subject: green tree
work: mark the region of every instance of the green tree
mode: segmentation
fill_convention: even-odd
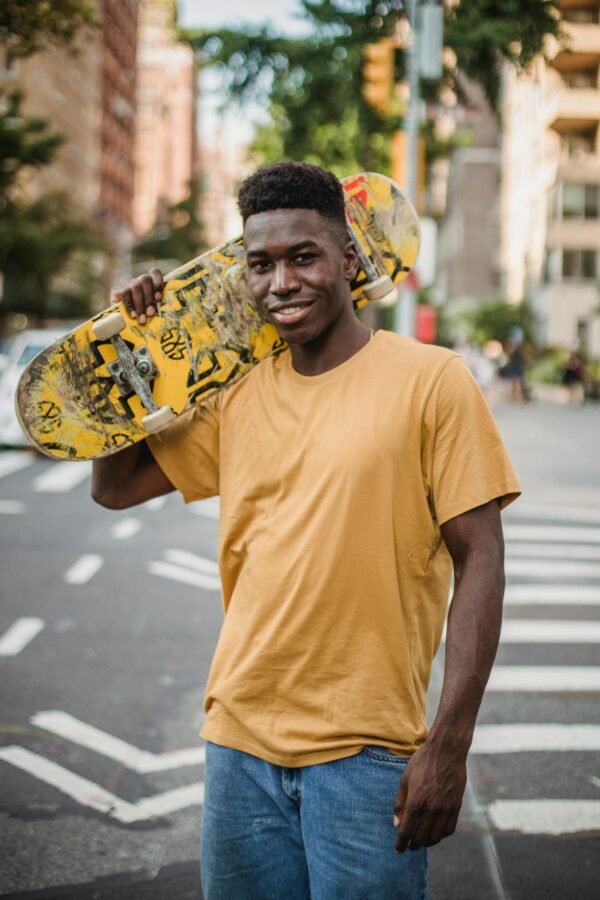
[[[20,311],[42,317],[47,313],[52,279],[61,272],[74,253],[106,250],[106,244],[99,232],[73,210],[68,196],[61,192],[51,192],[32,201],[27,198],[23,185],[29,171],[49,164],[63,141],[62,136],[48,131],[48,124],[44,119],[23,117],[21,110],[23,94],[15,91],[8,95],[0,94],[0,271],[5,276],[1,310],[2,317],[11,312]]]
[[[91,0],[2,0],[0,7],[0,45],[4,47],[9,56],[15,58],[24,58],[50,46],[66,46],[70,45],[79,29],[84,26],[93,26],[97,24],[94,14],[95,3]]]
[[[363,46],[391,35],[400,16],[404,15],[402,0],[301,0],[300,7],[308,29],[307,37],[277,37],[266,27],[256,30],[185,31],[182,35],[195,47],[202,64],[221,68],[229,102],[256,101],[270,111],[271,124],[259,128],[255,148],[267,162],[284,157],[319,162],[341,175],[366,167],[388,172],[390,135],[400,124],[399,117],[382,117],[364,102],[361,95]],[[459,6],[447,10],[445,43],[455,51],[458,69],[482,84],[492,103],[497,101],[502,60],[523,66],[542,49],[544,35],[558,33],[557,0],[464,0]],[[455,72],[447,70],[439,83],[427,87],[428,98],[433,99],[445,83],[457,87]],[[445,146],[435,141],[430,128],[428,142],[430,156],[450,153],[453,142]],[[396,81],[404,77],[404,52],[396,51]]]
[[[533,343],[536,320],[535,314],[530,304],[526,300],[516,305],[499,300],[490,303],[486,303],[473,310],[463,313],[460,318],[461,322],[467,325],[471,339],[482,345],[489,340],[498,340],[504,343],[509,339],[511,332],[514,328],[521,328],[528,343]]]
[[[164,216],[159,218],[149,235],[141,239],[134,247],[133,256],[135,262],[160,261],[168,261],[174,265],[181,264],[198,255],[207,247],[203,232],[203,225],[199,215],[199,211],[202,192],[200,178],[194,178],[189,183],[188,195],[181,201],[168,207]]]

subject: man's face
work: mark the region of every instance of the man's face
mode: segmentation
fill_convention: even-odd
[[[357,258],[353,243],[344,240],[337,225],[312,209],[279,209],[253,215],[246,220],[244,234],[250,292],[259,310],[267,320],[273,324],[283,339],[289,343],[305,343],[315,339],[342,315],[352,311],[348,286],[357,270]]]

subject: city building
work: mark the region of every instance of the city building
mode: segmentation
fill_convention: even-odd
[[[46,118],[52,131],[64,135],[65,140],[51,163],[31,172],[25,188],[32,199],[51,191],[62,191],[68,194],[74,211],[97,223],[104,231],[115,252],[113,262],[120,267],[128,258],[133,238],[133,207],[137,23],[139,0],[98,0],[96,10],[98,26],[80,31],[72,48],[50,48],[23,60],[5,61],[0,71],[0,85],[5,91],[15,87],[24,91],[23,112],[24,116]]]
[[[189,182],[197,173],[196,106],[197,98],[197,81],[194,54],[190,46],[177,42],[175,33],[176,3],[172,0],[142,0],[140,7],[138,56],[137,111],[137,129],[135,151],[134,231],[138,237],[147,234],[160,219],[167,207],[182,200],[188,193]]]
[[[502,132],[482,110],[479,123],[474,122],[472,144],[454,155],[449,166],[446,211],[441,224],[437,283],[440,297],[450,313],[489,299],[502,298],[518,304],[524,297],[532,303],[537,314],[539,340],[544,344],[567,347],[580,340],[591,357],[600,357],[600,0],[561,0],[562,36],[547,42],[546,59],[539,57],[525,73],[508,66],[504,71],[501,114]]]

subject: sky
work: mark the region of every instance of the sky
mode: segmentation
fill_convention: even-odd
[[[296,17],[300,6],[298,0],[178,0],[178,22],[182,27],[199,28],[238,27],[242,24],[250,24],[258,27],[268,23],[274,31],[284,34],[300,34],[307,27]],[[230,145],[249,143],[253,130],[252,123],[261,119],[261,110],[256,107],[249,107],[242,118],[238,112],[231,112],[221,115],[218,110],[222,97],[219,91],[219,82],[214,73],[206,72],[201,77],[199,120],[199,129],[202,141],[209,143],[220,142]]]

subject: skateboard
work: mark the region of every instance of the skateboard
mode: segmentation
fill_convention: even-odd
[[[245,278],[245,264],[242,238],[237,238],[192,260],[166,276],[164,294],[157,314],[142,325],[128,316],[122,304],[100,312],[37,355],[22,374],[15,396],[18,421],[34,446],[47,456],[64,460],[82,460],[105,457],[166,427],[176,416],[242,377],[258,362],[287,349],[274,327],[262,319],[251,300]],[[349,233],[358,249],[360,266],[351,288],[356,310],[370,302],[391,303],[396,299],[396,286],[412,268],[418,254],[420,235],[416,212],[394,182],[379,174],[363,173],[343,180]]]

